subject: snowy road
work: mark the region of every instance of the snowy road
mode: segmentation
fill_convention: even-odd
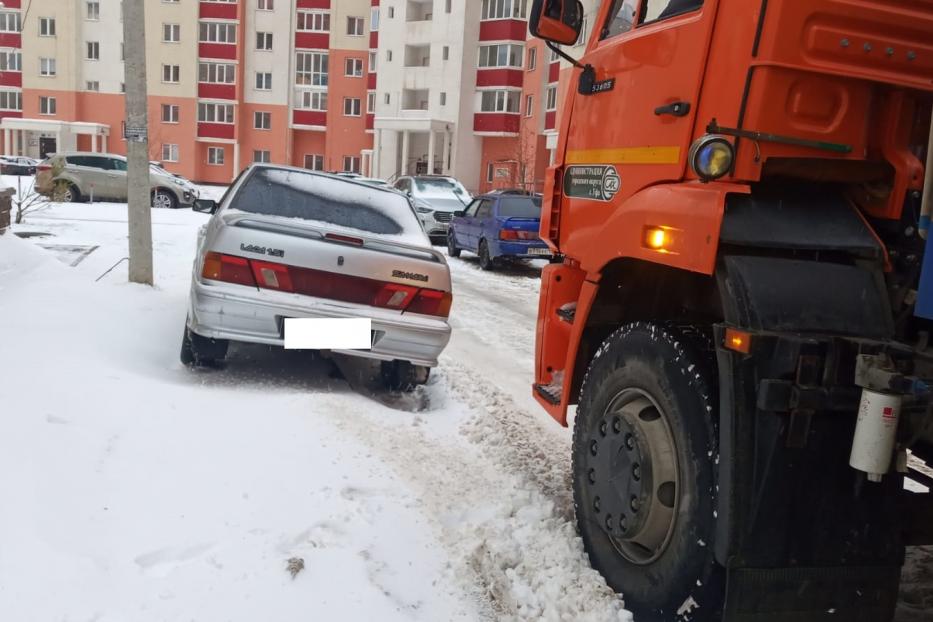
[[[0,314],[8,331],[0,337],[0,378],[7,380],[0,404],[0,619],[97,621],[377,619],[384,620],[627,620],[631,617],[586,562],[573,522],[568,478],[570,437],[538,408],[530,394],[538,281],[535,265],[492,274],[481,271],[472,256],[450,261],[455,285],[452,341],[427,389],[415,398],[382,404],[351,389],[326,362],[303,353],[237,348],[226,370],[191,372],[177,360],[196,229],[207,217],[187,211],[153,211],[157,287],[150,289],[126,284],[125,205],[58,205],[33,216],[16,231],[51,234],[26,240],[0,237]],[[933,606],[930,554],[911,567],[912,585],[901,620],[931,620],[916,611]],[[293,579],[285,570],[288,559],[303,558],[305,568]]]

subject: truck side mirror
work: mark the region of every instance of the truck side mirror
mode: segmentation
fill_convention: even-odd
[[[580,0],[534,0],[531,9],[529,24],[530,33],[534,36],[561,45],[573,45],[578,39],[582,29],[584,10]]]

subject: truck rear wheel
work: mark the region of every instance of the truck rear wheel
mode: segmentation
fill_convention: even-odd
[[[723,572],[714,559],[712,545],[715,523],[717,480],[716,406],[713,370],[693,336],[694,331],[647,323],[634,323],[621,327],[604,342],[590,365],[583,383],[576,417],[573,448],[573,486],[577,523],[591,563],[605,578],[610,587],[623,594],[626,606],[641,620],[720,620],[724,597]]]

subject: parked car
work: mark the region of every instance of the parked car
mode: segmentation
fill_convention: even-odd
[[[0,174],[20,176],[26,176],[35,174],[38,161],[32,158],[21,156],[0,156]]]
[[[79,202],[86,199],[117,201],[127,201],[127,162],[124,156],[113,154],[86,152],[68,152],[52,155],[37,165],[36,192],[61,202]],[[187,179],[172,174],[157,166],[150,164],[150,183],[153,208],[174,208],[192,205],[199,196],[199,190]]]
[[[394,187],[411,198],[425,231],[432,240],[442,244],[446,237],[448,226],[455,212],[464,209],[471,199],[470,194],[460,182],[452,177],[423,175],[425,176],[401,177],[395,182]]]
[[[195,201],[194,210],[214,214],[199,236],[181,355],[184,364],[211,364],[225,358],[230,341],[284,346],[284,318],[370,318],[373,325],[371,350],[334,350],[339,353],[381,361],[383,377],[391,387],[404,388],[425,382],[450,337],[448,317],[452,301],[451,278],[445,255],[433,249],[406,197],[397,192],[326,173],[276,165],[254,164],[243,171],[219,204],[207,199]]]
[[[478,254],[480,266],[485,270],[492,270],[500,258],[539,258],[552,256],[550,249],[539,237],[541,206],[541,196],[530,195],[521,191],[492,192],[475,198],[466,210],[458,212],[450,223],[447,237],[448,255],[458,257],[463,249]]]

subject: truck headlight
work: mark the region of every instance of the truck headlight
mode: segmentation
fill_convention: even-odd
[[[690,166],[694,173],[703,181],[708,182],[722,177],[731,171],[734,160],[734,147],[725,137],[717,135],[706,135],[694,142],[689,151],[688,160]]]

